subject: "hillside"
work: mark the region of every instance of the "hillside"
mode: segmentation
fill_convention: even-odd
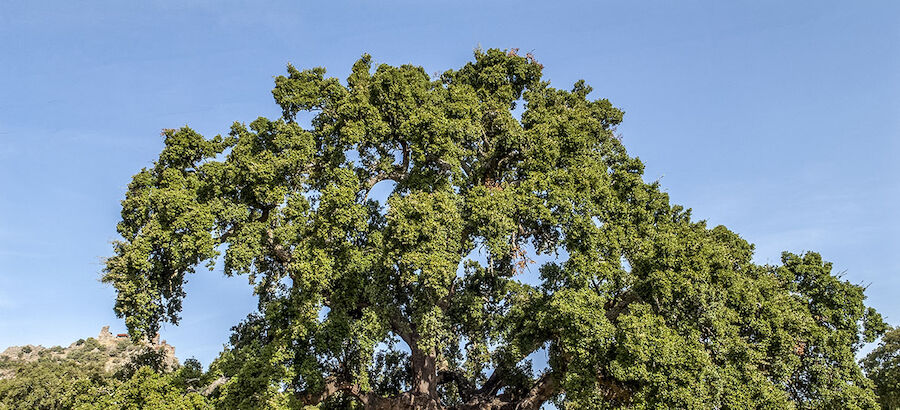
[[[120,408],[208,408],[206,399],[197,393],[201,386],[207,385],[201,366],[196,360],[188,359],[183,365],[176,359],[174,347],[156,338],[135,343],[124,334],[113,335],[106,325],[97,336],[78,340],[65,347],[60,346],[48,347],[37,345],[13,346],[0,353],[0,410],[13,409],[97,409]]]
[[[139,343],[133,343],[126,334],[113,335],[109,330],[109,326],[104,326],[96,338],[81,339],[72,343],[67,347],[56,346],[48,348],[38,345],[13,346],[6,349],[0,354],[0,379],[15,377],[15,368],[27,363],[32,363],[42,359],[50,361],[72,361],[89,367],[96,366],[106,372],[114,372],[122,368],[139,356],[154,353],[158,356],[162,365],[161,370],[166,371],[174,370],[180,365],[175,355],[175,348],[157,337],[152,340]]]

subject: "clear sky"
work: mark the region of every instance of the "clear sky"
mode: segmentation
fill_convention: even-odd
[[[900,2],[668,1],[621,2],[477,1],[393,1],[269,2],[191,1],[96,2],[7,0],[0,2],[0,349],[16,344],[65,344],[97,333],[104,324],[124,332],[124,323],[113,315],[114,290],[98,282],[102,258],[110,256],[121,199],[132,175],[153,161],[162,147],[160,129],[188,125],[209,136],[226,132],[232,122],[280,115],[269,91],[289,61],[302,69],[321,65],[343,80],[354,60],[367,51],[379,63],[423,65],[430,74],[463,65],[476,47],[518,48],[533,52],[545,67],[545,78],[561,89],[582,78],[595,88],[592,96],[608,98],[627,113],[619,130],[628,149],[647,163],[646,179],[659,179],[675,203],[691,207],[696,218],[728,226],[756,245],[758,263],[777,263],[781,251],[817,250],[852,282],[868,284],[868,303],[881,311],[893,325],[900,324],[900,178]],[[181,326],[165,326],[161,336],[176,346],[179,359],[195,356],[207,365],[222,348],[230,328],[256,306],[245,278],[204,271],[190,277]]]

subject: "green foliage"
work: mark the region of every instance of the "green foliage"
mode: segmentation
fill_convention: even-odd
[[[108,357],[96,339],[88,339],[66,351],[60,348],[53,348],[43,351],[58,353],[42,355],[35,361],[3,360],[0,364],[0,409],[208,409],[213,407],[206,398],[199,394],[200,387],[208,384],[208,378],[195,360],[186,362],[184,366],[171,373],[164,373],[148,365],[157,363],[148,352],[137,355],[127,362],[122,369],[106,371],[105,365]]]
[[[5,405],[10,408],[55,409],[71,408],[74,402],[74,385],[81,380],[89,380],[97,375],[96,368],[82,367],[78,362],[42,359],[36,362],[14,367],[15,377],[8,379],[0,379],[0,408]]]
[[[92,365],[98,363],[102,363],[108,356],[106,347],[101,344],[94,338],[88,338],[81,344],[67,354],[67,359],[74,361],[82,365]]]
[[[900,326],[887,332],[883,337],[879,345],[862,360],[862,365],[867,375],[874,383],[879,402],[883,409],[900,409]]]
[[[593,90],[580,80],[568,91],[550,87],[533,56],[492,49],[476,52],[474,61],[432,79],[421,67],[375,65],[367,54],[354,64],[346,83],[326,76],[325,68],[299,70],[289,65],[287,76],[277,76],[273,95],[284,117],[234,124],[228,137],[204,138],[189,128],[164,131],[165,147],[154,165],[135,174],[125,197],[114,256],[107,261],[104,280],[117,288],[116,312],[124,317],[133,338],[156,333],[161,321],[178,322],[186,275],[221,258],[227,275],[247,274],[259,301],[259,311],[235,327],[229,346],[211,368],[222,382],[211,398],[222,408],[296,408],[306,405],[411,408],[537,408],[551,399],[561,408],[872,408],[877,406],[870,381],[863,376],[853,357],[862,343],[875,340],[885,329],[880,316],[864,304],[863,289],[834,276],[818,254],[784,254],[781,267],[752,264],[753,246],[722,226],[710,229],[642,176],[643,163],[629,155],[613,131],[624,115],[607,100],[588,98]],[[531,359],[545,351],[549,365],[534,372]],[[299,124],[308,112],[313,117],[308,128]]]
[[[203,371],[202,366],[199,361],[193,358],[188,358],[174,374],[172,383],[182,391],[199,391],[210,384],[209,376]]]
[[[95,385],[88,387],[79,386],[86,394],[75,403],[74,408],[88,410],[97,410],[114,408],[123,410],[162,409],[181,410],[210,408],[204,397],[196,393],[186,393],[173,381],[173,375],[162,375],[145,366],[140,368],[129,378],[123,382]]]
[[[136,372],[145,367],[157,373],[163,372],[166,368],[164,351],[148,346],[142,348],[125,363],[120,369],[116,371],[114,377],[121,380],[126,380],[131,379]]]

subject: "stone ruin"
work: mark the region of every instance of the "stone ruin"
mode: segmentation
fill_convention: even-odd
[[[146,339],[139,344],[150,347],[162,352],[168,365],[173,366],[177,366],[178,362],[175,356],[175,347],[167,343],[165,339],[161,341],[158,334],[148,341]],[[110,347],[114,346],[121,341],[130,341],[130,336],[126,333],[121,333],[114,335],[109,331],[109,326],[103,326],[97,338],[100,343],[105,346]]]

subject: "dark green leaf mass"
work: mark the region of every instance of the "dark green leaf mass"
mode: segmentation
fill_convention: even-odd
[[[259,300],[259,311],[234,328],[234,336],[212,369],[225,380],[214,397],[225,408],[298,408],[314,404],[323,408],[534,409],[552,401],[560,408],[876,408],[873,386],[853,358],[862,343],[875,340],[885,329],[880,316],[863,304],[863,289],[835,276],[818,254],[783,254],[782,266],[760,266],[751,261],[753,246],[728,229],[693,220],[688,209],[672,204],[657,183],[644,182],[642,161],[628,155],[614,131],[624,114],[607,100],[588,97],[593,89],[580,80],[567,90],[551,87],[534,56],[493,49],[475,52],[475,60],[433,78],[422,67],[376,65],[367,54],[354,64],[346,82],[326,76],[325,68],[302,70],[289,66],[287,75],[276,77],[273,95],[284,116],[233,125],[227,137],[206,138],[187,128],[164,131],[165,147],[153,167],[135,174],[122,205],[121,239],[106,266],[104,280],[119,290],[115,308],[135,338],[158,332],[160,321],[177,323],[186,277],[202,264],[223,263],[226,275],[247,275]]]

